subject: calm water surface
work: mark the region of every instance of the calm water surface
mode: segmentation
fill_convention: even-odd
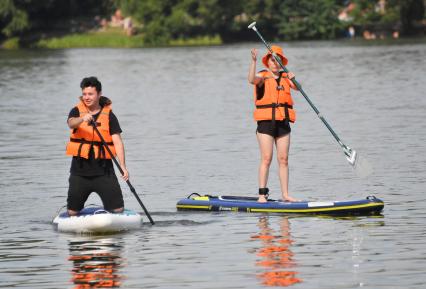
[[[208,48],[108,49],[77,49],[73,50],[0,52],[0,190],[2,200],[0,210],[0,288],[82,288],[88,284],[99,287],[142,288],[257,288],[288,286],[294,288],[424,288],[426,281],[425,209],[426,121],[426,45],[420,43],[385,45],[352,44],[348,42],[294,42],[283,47],[290,61],[288,65],[313,101],[342,139],[373,164],[374,173],[367,178],[360,178],[352,171],[335,141],[300,94],[294,94],[299,119],[293,127],[290,161],[291,171],[290,191],[296,198],[316,200],[358,199],[371,195],[384,199],[386,206],[382,216],[350,218],[305,217],[235,213],[198,213],[176,212],[175,202],[193,192],[256,195],[258,150],[252,118],[252,91],[246,80],[251,46],[264,50],[259,43]],[[55,232],[50,224],[54,215],[65,203],[70,159],[63,154],[68,134],[65,118],[80,94],[79,83],[82,77],[96,74],[102,82],[104,94],[110,97],[122,128],[131,180],[157,224],[152,227],[148,223],[139,231],[107,236],[79,236]],[[276,163],[272,166],[269,186],[275,199],[280,197]],[[122,182],[127,207],[142,211],[134,197]],[[99,203],[99,198],[93,194],[88,202]]]

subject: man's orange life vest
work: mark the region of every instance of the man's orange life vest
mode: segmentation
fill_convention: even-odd
[[[254,99],[256,107],[254,114],[254,118],[256,121],[267,120],[271,120],[275,123],[275,120],[287,120],[294,123],[296,119],[296,114],[293,108],[293,101],[290,92],[290,84],[286,73],[282,72],[281,76],[278,83],[270,71],[264,70],[259,72],[260,76],[264,78],[264,92],[263,97],[258,93],[259,88],[255,86],[254,93]]]
[[[69,155],[76,156],[88,159],[91,148],[93,148],[94,156],[96,158],[107,159],[111,159],[110,155],[103,145],[99,137],[92,126],[86,122],[82,122],[79,127],[75,129],[71,129],[71,136],[66,148],[66,154]],[[109,130],[109,115],[111,111],[111,105],[105,105],[102,109],[96,121],[97,128],[113,154],[115,158],[116,153]],[[84,103],[81,100],[77,105],[81,117],[89,113]]]

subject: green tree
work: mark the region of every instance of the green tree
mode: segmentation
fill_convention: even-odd
[[[402,32],[407,35],[415,34],[420,30],[422,25],[419,22],[424,19],[425,15],[425,6],[423,0],[400,0],[400,17],[402,25]]]
[[[172,7],[176,4],[177,0],[146,0],[142,1],[134,0],[119,0],[118,5],[126,15],[130,15],[140,23],[141,23],[144,34],[145,44],[162,45],[167,44],[170,38],[170,31],[167,26],[167,18],[171,15]]]
[[[143,1],[131,0],[120,0],[118,3],[125,13],[134,17],[143,26],[142,30],[147,44],[167,44],[169,40],[173,39],[220,34],[223,38],[230,38],[229,35],[236,31],[240,31],[239,27],[235,27],[234,17],[241,12],[243,5],[243,1],[209,0],[200,1],[196,0],[147,0]]]
[[[408,35],[416,33],[421,29],[421,22],[424,18],[425,8],[423,0],[386,0],[386,7],[384,12],[377,9],[377,1],[363,0],[352,0],[355,4],[355,8],[351,13],[354,19],[353,24],[363,27],[373,27],[377,29],[395,29],[396,27],[401,25],[402,34]]]
[[[355,7],[351,14],[354,19],[352,24],[360,26],[364,26],[386,24],[391,24],[395,25],[399,19],[399,2],[402,0],[387,0],[386,5],[385,12],[383,13],[377,9],[377,1],[363,0],[353,0]]]
[[[249,19],[256,20],[264,35],[270,39],[276,41],[284,39],[327,39],[334,38],[339,34],[343,27],[336,17],[341,6],[340,1],[334,0],[316,0],[314,1],[308,0],[248,0],[243,8]]]
[[[342,24],[338,21],[337,16],[340,7],[335,0],[318,0],[314,1],[306,0],[285,0],[280,3],[279,12],[280,16],[277,20],[278,35],[282,38],[287,39],[329,39],[336,38],[342,29]]]
[[[12,36],[13,34],[18,33],[23,31],[29,27],[28,15],[25,11],[16,7],[13,0],[0,0],[0,25],[1,33],[8,37]]]
[[[226,42],[230,42],[251,37],[247,25],[252,21],[256,21],[268,39],[305,39],[334,38],[342,27],[337,18],[338,5],[336,0],[247,0],[243,1],[211,0],[200,1],[196,0],[147,0],[143,1],[131,0],[120,0],[118,5],[128,14],[132,15],[136,20],[142,24],[146,43],[153,44],[166,44],[171,39],[183,38],[218,34]]]
[[[42,0],[0,0],[0,25],[1,33],[9,37],[13,35],[19,34],[28,30],[53,30],[55,29],[70,30],[75,20],[87,18],[92,18],[96,15],[100,16],[111,15],[112,9],[114,9],[114,0]]]
[[[205,1],[199,1],[200,3],[196,11],[197,18],[203,19],[202,26],[197,28],[202,34],[202,31],[206,31],[208,35],[219,34],[224,41],[231,42],[237,39],[242,30],[247,28],[245,21],[237,21],[237,17],[240,16],[243,11],[244,1],[209,0]]]
[[[248,0],[244,8],[244,12],[247,16],[248,22],[256,21],[257,25],[262,28],[262,33],[269,39],[278,40],[279,23],[282,23],[283,19],[280,11],[281,7],[281,1],[273,0]]]

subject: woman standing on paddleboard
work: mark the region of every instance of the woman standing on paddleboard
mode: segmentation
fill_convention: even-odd
[[[270,165],[272,160],[274,143],[276,147],[282,196],[285,201],[297,201],[289,196],[288,187],[289,177],[288,158],[290,143],[290,122],[295,122],[296,116],[293,106],[293,101],[290,93],[290,89],[297,89],[291,79],[294,78],[294,74],[290,72],[288,74],[282,71],[280,66],[270,52],[264,55],[262,62],[267,69],[256,73],[257,49],[251,49],[251,63],[249,68],[248,79],[249,83],[254,84],[254,100],[256,108],[254,112],[254,118],[257,122],[257,127],[256,134],[260,149],[261,159],[259,167],[258,179],[259,183],[259,202],[266,202],[269,195],[267,185]],[[282,64],[285,65],[289,62],[284,55],[282,49],[278,46],[272,46],[271,49],[281,60]]]

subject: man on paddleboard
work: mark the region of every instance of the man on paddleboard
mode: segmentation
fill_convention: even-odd
[[[104,209],[109,211],[118,213],[124,211],[124,204],[122,192],[115,174],[111,157],[117,156],[120,166],[123,171],[123,178],[126,182],[129,177],[125,162],[125,156],[124,145],[120,135],[122,131],[117,118],[112,111],[111,100],[102,96],[102,86],[100,81],[95,77],[87,77],[82,80],[80,86],[82,90],[82,95],[78,104],[70,111],[67,122],[71,131],[71,135],[66,150],[67,155],[72,155],[67,203],[68,215],[76,215],[84,206],[84,204],[92,192],[97,192],[103,203]],[[111,156],[102,143],[102,141],[95,131],[93,125],[95,125],[114,156]]]
[[[259,183],[259,202],[267,202],[268,192],[267,184],[270,166],[272,159],[274,143],[276,147],[279,169],[279,175],[283,200],[292,202],[297,200],[289,196],[288,189],[289,176],[288,165],[288,156],[290,144],[290,122],[295,122],[296,118],[296,114],[293,108],[293,101],[290,93],[290,89],[297,89],[295,85],[291,80],[294,76],[292,72],[286,73],[282,71],[280,66],[269,51],[262,59],[263,64],[267,69],[256,73],[257,49],[251,49],[251,63],[249,68],[248,79],[249,83],[254,84],[254,100],[256,108],[254,112],[254,118],[257,123],[257,127],[256,134],[260,149],[261,159],[259,167],[258,179]],[[280,58],[283,65],[286,65],[288,61],[284,55],[281,47],[272,45],[271,50]]]

